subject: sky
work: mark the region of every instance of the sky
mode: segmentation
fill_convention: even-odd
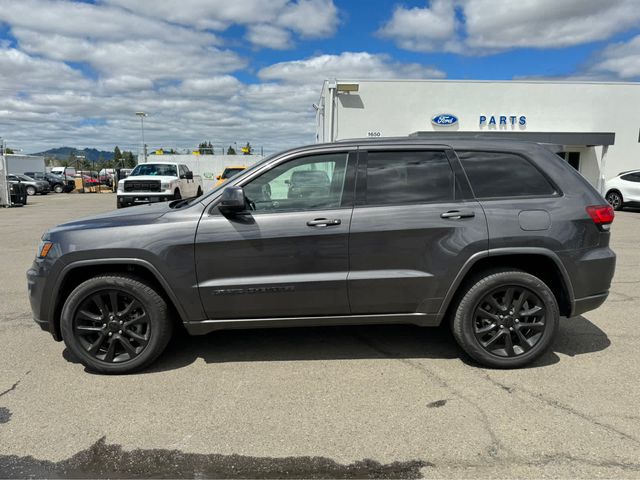
[[[150,148],[194,149],[200,141],[210,141],[216,146],[250,143],[266,153],[314,141],[315,129],[313,103],[318,101],[324,79],[387,79],[398,78],[503,80],[541,79],[621,81],[640,81],[640,0],[439,0],[423,1],[350,0],[102,0],[94,1],[46,0],[0,0],[0,134],[9,146],[30,153],[57,146],[139,149],[141,132],[137,111],[145,111],[145,140]]]

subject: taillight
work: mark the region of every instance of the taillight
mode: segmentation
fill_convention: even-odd
[[[601,226],[604,228],[613,222],[614,218],[614,208],[610,205],[599,205],[597,206],[587,206],[586,209],[587,212],[596,225]]]

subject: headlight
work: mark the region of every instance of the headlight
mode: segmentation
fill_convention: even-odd
[[[120,180],[118,183],[117,190],[120,194],[121,193],[124,191],[124,180]]]
[[[171,185],[171,183],[169,182],[161,182],[161,189],[164,190],[170,189]]]

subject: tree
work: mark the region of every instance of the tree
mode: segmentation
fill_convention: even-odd
[[[13,154],[15,153],[14,150],[8,147],[6,147],[5,152],[5,154]]]
[[[198,152],[202,155],[213,155],[214,151],[213,146],[211,142],[203,141],[205,142],[200,143],[198,147]]]
[[[251,155],[253,150],[249,142],[247,142],[246,146],[242,148],[243,155]]]
[[[123,153],[123,157],[125,168],[133,168],[135,167],[137,162],[135,157],[131,151],[126,151],[124,152]]]
[[[227,155],[236,155],[236,153],[235,149],[231,146],[229,146],[227,150]]]

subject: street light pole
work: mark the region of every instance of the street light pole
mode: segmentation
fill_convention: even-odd
[[[142,149],[143,163],[146,163],[147,159],[146,147],[144,139],[144,119],[147,115],[147,113],[140,111],[142,112],[136,112],[135,114],[140,117],[141,123],[141,129],[142,145]]]

